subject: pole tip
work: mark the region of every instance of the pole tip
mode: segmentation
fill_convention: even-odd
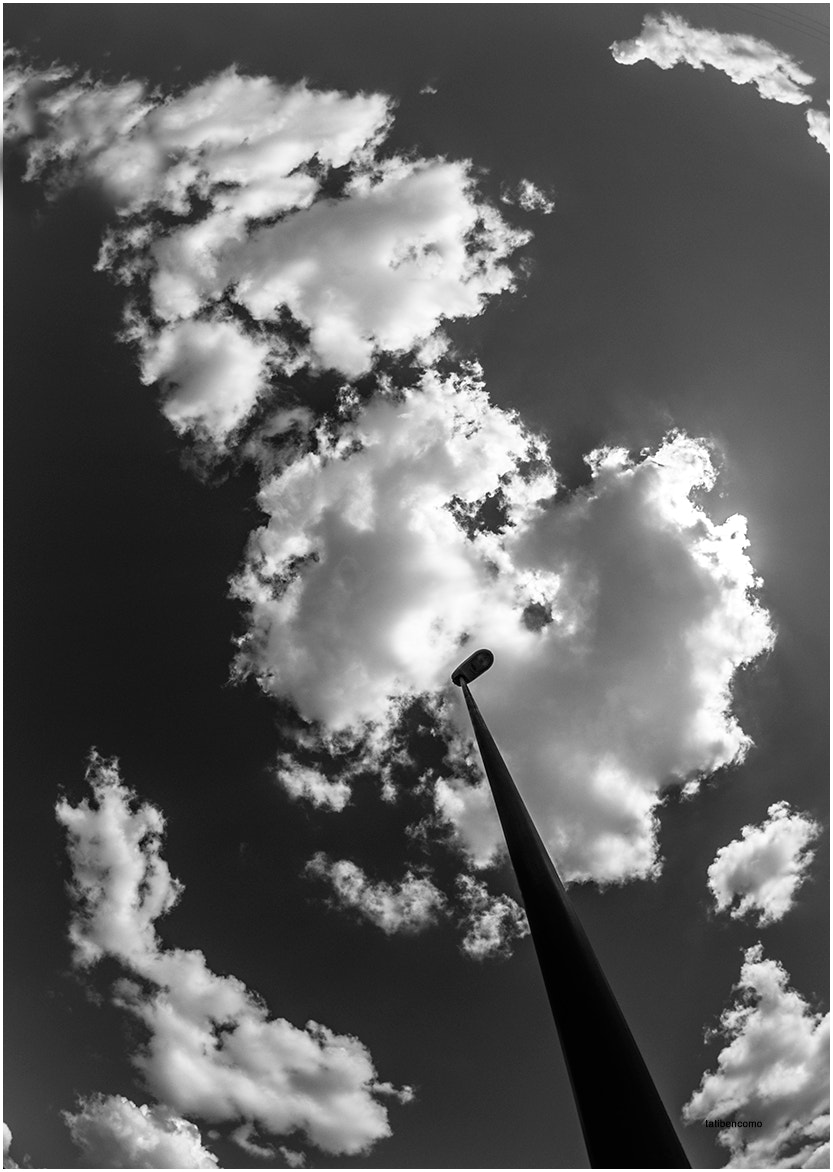
[[[451,675],[452,682],[457,686],[461,686],[463,682],[470,683],[481,675],[491,667],[494,661],[494,656],[490,649],[479,649],[473,653],[458,666]]]

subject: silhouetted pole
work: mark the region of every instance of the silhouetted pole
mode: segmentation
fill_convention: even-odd
[[[545,847],[466,683],[493,662],[490,651],[473,654],[453,675],[454,682],[461,684],[520,890],[567,1067],[591,1166],[595,1168],[686,1168],[690,1166],[637,1045]]]

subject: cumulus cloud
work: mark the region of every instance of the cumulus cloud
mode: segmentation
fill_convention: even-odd
[[[94,1095],[80,1101],[77,1113],[62,1112],[74,1141],[80,1149],[88,1167],[109,1168],[215,1168],[219,1166],[216,1157],[204,1147],[197,1127],[160,1106],[138,1106],[123,1096]]]
[[[106,85],[87,78],[69,82],[63,73],[36,74],[15,65],[11,75],[8,118],[25,141],[29,179],[43,179],[53,187],[92,181],[102,186],[122,218],[102,246],[98,266],[136,290],[125,335],[138,344],[143,379],[159,382],[166,394],[164,411],[178,431],[195,430],[220,446],[270,388],[271,375],[293,373],[302,365],[333,369],[352,379],[370,370],[379,351],[435,353],[434,337],[444,319],[479,314],[487,298],[515,285],[508,258],[530,235],[510,227],[479,195],[468,161],[377,156],[376,151],[391,125],[391,100],[383,95],[313,91],[304,83],[290,87],[229,69],[180,94],[166,97],[135,80]]]
[[[615,42],[611,47],[612,56],[619,64],[632,65],[644,60],[652,61],[662,69],[667,70],[679,64],[687,64],[699,70],[709,66],[725,74],[736,84],[753,84],[762,98],[799,106],[811,99],[805,90],[814,80],[794,58],[765,41],[745,34],[725,33],[692,27],[684,18],[674,14],[662,13],[658,16],[645,15],[640,33],[630,40]]]
[[[697,497],[713,485],[715,472],[707,445],[682,435],[671,436],[654,457],[634,459],[616,449],[591,455],[591,485],[563,501],[553,500],[558,484],[542,439],[530,434],[515,417],[490,405],[475,371],[465,377],[428,375],[412,390],[377,398],[333,439],[320,429],[314,447],[265,484],[259,498],[269,523],[255,533],[234,590],[250,607],[250,632],[241,647],[237,668],[256,675],[267,692],[292,700],[306,721],[360,739],[367,727],[390,725],[392,702],[423,695],[450,736],[449,766],[435,784],[435,807],[451,821],[478,865],[489,861],[501,839],[485,787],[471,787],[471,741],[463,706],[447,684],[448,671],[464,646],[491,645],[498,663],[477,685],[484,710],[566,879],[624,880],[656,871],[655,811],[665,783],[694,779],[743,758],[750,742],[731,713],[731,680],[736,669],[769,647],[772,637],[766,614],[753,599],[757,581],[747,556],[744,519],[713,523]],[[482,521],[488,501],[498,513],[494,525]]]
[[[171,425],[260,462],[265,524],[255,532],[232,588],[249,616],[235,672],[254,675],[266,692],[292,704],[308,727],[294,760],[279,759],[277,778],[290,795],[334,811],[346,806],[360,767],[378,769],[384,799],[397,798],[391,731],[407,705],[419,698],[450,744],[446,765],[427,788],[437,816],[447,820],[477,867],[493,861],[501,838],[472,750],[466,716],[446,677],[465,646],[489,644],[499,665],[477,685],[485,710],[565,878],[609,882],[656,874],[656,807],[668,782],[688,782],[742,758],[750,744],[731,712],[731,677],[772,642],[767,617],[756,602],[742,518],[715,525],[699,500],[715,478],[708,446],[697,440],[672,435],[654,458],[607,449],[590,454],[591,484],[562,500],[544,439],[489,402],[478,367],[450,362],[442,322],[479,313],[486,299],[514,287],[511,256],[524,240],[479,194],[470,162],[380,154],[393,113],[385,95],[324,92],[241,75],[233,68],[179,94],[162,95],[133,80],[109,86],[86,78],[19,78],[9,103],[16,125],[34,128],[24,142],[29,176],[49,183],[96,182],[110,195],[120,219],[102,247],[98,265],[132,289],[125,334],[137,344],[142,378],[160,384]],[[343,385],[339,408],[317,417],[288,384],[300,367],[333,369],[346,381],[374,371],[363,391]],[[411,385],[402,390],[374,364],[381,353],[409,356]],[[542,207],[540,191],[524,179],[517,197]],[[770,88],[792,77],[770,63]]]
[[[771,924],[783,918],[793,905],[797,890],[804,880],[814,855],[808,848],[821,831],[821,826],[805,814],[792,811],[785,800],[769,806],[767,819],[758,826],[748,825],[742,828],[741,837],[720,848],[708,871],[708,883],[718,911],[729,911],[733,919],[755,916],[760,927]]]
[[[530,933],[525,913],[515,900],[505,894],[494,896],[489,893],[483,883],[468,875],[460,875],[457,881],[458,890],[465,913],[463,920],[465,932],[461,942],[461,949],[469,956],[477,960],[495,957],[507,957],[512,953],[512,944]]]
[[[830,1017],[817,1012],[789,985],[789,976],[777,961],[765,959],[760,944],[746,950],[734,1003],[723,1012],[714,1035],[725,1040],[714,1071],[704,1074],[700,1086],[683,1109],[686,1122],[718,1119],[762,1122],[761,1129],[730,1128],[717,1132],[717,1139],[730,1153],[729,1167],[829,1167],[829,1051]]]
[[[507,204],[516,204],[524,210],[540,212],[544,214],[551,214],[555,207],[555,201],[529,179],[522,178],[516,188],[506,189],[501,197],[503,202]]]
[[[830,113],[814,109],[811,109],[805,112],[810,136],[822,145],[826,151],[830,154]]]
[[[339,905],[353,910],[388,934],[400,932],[417,933],[432,924],[445,909],[445,897],[429,879],[407,872],[401,883],[395,886],[383,881],[372,882],[358,865],[348,860],[331,860],[323,853],[318,853],[307,864],[307,872],[328,882]]]
[[[76,964],[85,968],[107,955],[120,961],[131,974],[114,983],[113,1000],[146,1026],[147,1042],[133,1060],[154,1096],[176,1114],[196,1116],[211,1123],[241,1121],[277,1137],[299,1129],[309,1141],[329,1154],[361,1152],[391,1132],[381,1095],[409,1096],[378,1080],[368,1051],[356,1038],[338,1034],[312,1021],[302,1030],[284,1020],[270,1017],[265,1005],[236,978],[212,973],[201,951],[162,948],[153,922],[172,906],[182,892],[160,854],[164,820],[157,808],[139,801],[121,782],[116,763],[93,754],[87,776],[93,796],[76,804],[59,801],[56,813],[67,832],[74,908],[70,932]]]
[[[10,1152],[10,1148],[12,1140],[12,1134],[10,1129],[4,1121],[2,1126],[3,1134],[3,1168],[15,1169],[19,1167],[18,1163],[13,1158]]]

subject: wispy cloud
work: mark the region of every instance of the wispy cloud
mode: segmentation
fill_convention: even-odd
[[[201,1136],[197,1127],[160,1106],[139,1106],[123,1096],[94,1095],[82,1099],[75,1113],[64,1112],[63,1117],[88,1167],[107,1168],[218,1168],[217,1158],[203,1146]]]
[[[807,815],[792,811],[785,800],[769,806],[767,819],[758,826],[749,825],[742,828],[741,837],[720,848],[708,871],[708,883],[718,911],[729,910],[732,918],[756,917],[758,926],[772,924],[783,918],[793,905],[797,891],[803,881],[814,856],[809,846],[821,831],[821,826]]]
[[[140,802],[122,783],[116,763],[93,754],[87,774],[92,796],[74,806],[64,799],[55,810],[67,832],[74,907],[70,933],[76,963],[84,970],[106,956],[117,958],[131,974],[115,982],[112,1000],[143,1023],[149,1039],[133,1060],[150,1091],[169,1111],[217,1122],[242,1121],[256,1126],[267,1135],[281,1136],[297,1129],[326,1153],[359,1153],[390,1133],[386,1109],[379,1100],[384,1095],[407,1101],[411,1092],[378,1082],[368,1050],[355,1038],[338,1034],[312,1021],[303,1030],[269,1015],[266,1007],[236,977],[213,974],[201,952],[163,948],[155,932],[155,920],[174,905],[182,891],[160,853],[165,820],[155,806]],[[96,1106],[92,1118],[98,1120],[116,1111],[112,1099]],[[79,1118],[87,1121],[89,1105]]]
[[[554,199],[529,179],[522,178],[515,188],[510,187],[505,189],[501,197],[502,201],[507,204],[520,206],[523,210],[551,214],[555,207]]]
[[[818,1168],[829,1167],[829,1060],[830,1016],[817,1013],[789,984],[789,975],[777,961],[766,959],[759,944],[746,950],[735,1002],[721,1014],[719,1025],[710,1036],[725,1040],[714,1071],[704,1074],[701,1085],[683,1109],[686,1122],[715,1119],[761,1121],[761,1129],[730,1128],[718,1130],[716,1138],[730,1153],[729,1168],[796,1167]]]
[[[445,909],[445,897],[429,879],[407,872],[401,883],[393,884],[382,881],[371,881],[359,866],[348,860],[331,860],[323,853],[318,853],[307,864],[307,873],[325,880],[331,887],[338,905],[356,912],[388,934],[419,932],[435,922]]]
[[[666,71],[679,64],[687,64],[700,71],[708,66],[722,72],[736,84],[753,84],[762,98],[799,106],[811,99],[805,88],[815,81],[795,59],[766,41],[742,33],[721,33],[714,30],[692,27],[683,17],[662,12],[659,16],[645,15],[640,33],[630,40],[615,42],[611,47],[613,58],[621,64],[632,65],[647,59]]]

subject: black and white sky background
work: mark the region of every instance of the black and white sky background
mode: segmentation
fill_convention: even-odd
[[[828,1167],[827,1122],[828,133],[827,5],[7,5],[6,228],[7,654],[5,1119],[13,1135],[7,1161],[41,1167],[584,1167],[586,1158],[548,1007],[450,670],[470,648],[491,645],[497,657],[477,696],[560,869],[695,1166]],[[705,1128],[714,1117],[762,1120],[754,1136]]]

